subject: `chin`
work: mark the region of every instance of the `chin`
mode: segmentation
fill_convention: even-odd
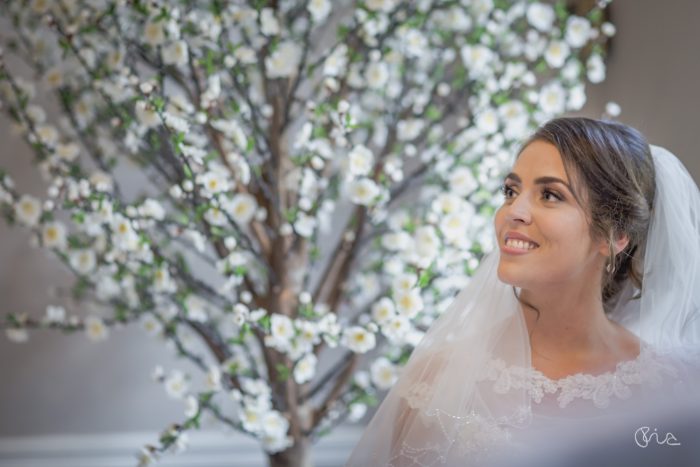
[[[500,262],[497,271],[497,276],[500,281],[506,284],[516,287],[520,288],[524,288],[527,282],[527,278],[532,274],[525,271],[518,271],[513,269],[519,269],[507,266]]]

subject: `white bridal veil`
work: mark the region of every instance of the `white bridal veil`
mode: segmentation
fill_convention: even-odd
[[[527,427],[532,417],[530,396],[525,387],[510,378],[511,372],[502,372],[495,381],[482,378],[492,362],[525,370],[531,367],[530,346],[526,326],[512,288],[497,279],[499,254],[497,250],[484,258],[474,277],[430,329],[409,360],[396,384],[388,394],[371,421],[348,463],[347,467],[470,465],[478,463],[479,456],[493,447],[494,439],[507,441],[512,430]],[[656,173],[656,191],[651,223],[644,252],[644,273],[641,299],[629,300],[638,291],[628,280],[612,307],[610,316],[634,332],[647,344],[659,349],[676,349],[700,345],[700,193],[697,186],[679,160],[664,148],[651,146]]]

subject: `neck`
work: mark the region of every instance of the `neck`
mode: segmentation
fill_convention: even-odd
[[[524,316],[528,331],[533,352],[546,359],[559,359],[565,356],[578,357],[610,351],[614,342],[615,326],[605,315],[599,289],[594,287],[566,289],[557,286],[557,290],[522,290],[520,296],[521,300],[537,308],[539,313],[529,306],[523,306]]]

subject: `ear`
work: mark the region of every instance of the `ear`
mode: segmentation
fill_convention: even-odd
[[[629,239],[628,234],[624,233],[619,235],[617,239],[613,242],[613,249],[616,256],[618,254],[626,248],[629,243]],[[608,240],[602,240],[600,244],[599,249],[600,254],[607,258],[610,254]]]

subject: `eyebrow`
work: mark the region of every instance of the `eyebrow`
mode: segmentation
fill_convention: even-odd
[[[544,177],[539,177],[534,180],[534,184],[540,184],[559,183],[563,185],[573,194],[573,191],[568,183],[556,177],[550,176],[542,176]],[[522,183],[521,178],[516,174],[512,172],[506,175],[505,179],[511,179],[518,183]]]

